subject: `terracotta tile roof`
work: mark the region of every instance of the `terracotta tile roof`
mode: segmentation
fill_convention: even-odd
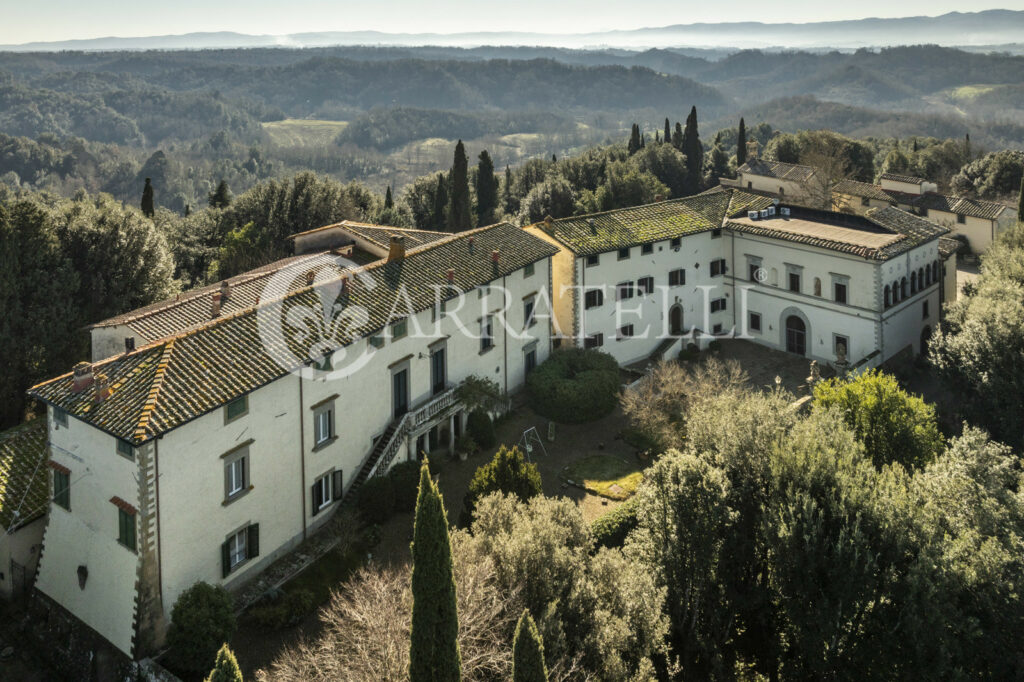
[[[780,216],[756,221],[731,220],[726,223],[727,228],[746,233],[789,241],[859,256],[869,260],[884,261],[948,232],[947,229],[901,210],[891,207],[871,209],[866,216],[861,216],[793,207],[792,219],[805,223],[821,225],[824,229],[791,229],[786,219]]]
[[[39,517],[46,511],[49,500],[49,470],[46,464],[48,459],[47,434],[47,422],[45,418],[37,418],[27,423],[0,433],[0,534]]]
[[[726,216],[741,213],[756,204],[758,208],[772,204],[772,199],[729,188],[718,192],[700,194],[689,197],[592,214],[554,220],[549,230],[543,222],[537,225],[578,255],[590,255],[653,242],[676,238],[721,227]]]
[[[977,199],[961,198],[929,192],[922,195],[915,204],[921,210],[936,210],[969,216],[983,219],[996,220],[1004,210],[1011,210],[1006,205],[995,202]]]
[[[339,225],[348,232],[355,234],[385,249],[389,248],[391,236],[404,236],[406,249],[412,248],[451,237],[452,233],[444,232],[390,227],[346,221]]]
[[[867,198],[895,203],[911,204],[919,196],[885,189],[877,185],[851,180],[841,180],[834,187],[834,193]]]
[[[880,175],[880,180],[887,180],[897,182],[913,184],[919,185],[928,181],[920,177],[888,173]]]
[[[109,398],[97,404],[90,389],[78,394],[71,392],[71,372],[33,387],[28,393],[122,439],[141,443],[215,409],[300,367],[303,358],[323,356],[324,347],[315,343],[325,341],[338,348],[376,332],[400,315],[388,319],[394,307],[407,311],[399,292],[406,291],[413,311],[425,310],[435,303],[437,286],[446,286],[448,268],[454,269],[454,286],[466,292],[557,253],[552,245],[510,224],[503,223],[454,235],[408,251],[404,260],[388,263],[380,260],[350,275],[347,293],[339,293],[341,276],[295,290],[288,281],[283,284],[283,296],[220,318],[170,338],[93,365],[93,372],[107,375],[111,389]],[[323,323],[323,302],[343,305],[344,310],[365,311],[365,315],[332,317],[328,326]],[[266,330],[268,320],[279,333],[261,336],[261,323]],[[293,274],[304,282],[306,267],[302,263]],[[492,263],[491,251],[499,250],[499,263]]]
[[[946,237],[940,237],[938,247],[940,255],[944,260],[955,254],[961,245],[957,240]]]
[[[755,158],[743,164],[736,172],[796,181],[806,181],[813,175],[814,170],[811,166],[785,163],[777,161]]]
[[[221,281],[213,284],[185,292],[173,298],[155,303],[94,324],[91,328],[125,325],[148,342],[175,335],[209,322],[211,318],[211,296],[221,290]],[[228,297],[221,302],[221,316],[228,315],[255,305],[268,282],[281,271],[302,266],[317,272],[323,268],[333,266],[337,259],[334,253],[324,251],[285,258],[227,279],[230,289]]]

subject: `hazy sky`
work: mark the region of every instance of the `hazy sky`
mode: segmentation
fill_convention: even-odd
[[[1024,9],[1024,0],[1004,0],[1000,5],[980,4],[967,0],[861,0],[857,2],[732,0],[721,2],[682,0],[501,0],[245,0],[46,0],[0,0],[0,44],[115,36],[145,36],[214,31],[266,34],[373,29],[390,32],[530,31],[547,32],[582,32],[684,23],[753,20],[769,22],[803,22],[848,19],[942,14],[951,11],[978,11],[985,8]]]

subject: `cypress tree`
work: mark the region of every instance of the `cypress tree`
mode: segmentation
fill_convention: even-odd
[[[495,176],[493,162],[487,151],[483,150],[479,156],[476,180],[477,214],[477,225],[488,225],[493,223],[497,206],[498,181]]]
[[[663,142],[668,144],[671,140],[671,134],[670,123],[668,118],[666,118],[664,124],[664,129]]]
[[[640,133],[638,124],[634,123],[631,128],[631,135],[628,144],[628,153],[631,155],[640,149]]]
[[[641,133],[640,138],[639,149],[644,149],[646,145],[645,144],[645,137],[643,133]]]
[[[918,142],[916,138],[917,137],[914,137],[912,143],[912,151],[916,153],[917,151],[918,153]]]
[[[141,210],[146,217],[152,218],[155,214],[154,193],[150,177],[145,178],[145,183],[141,201]]]
[[[503,206],[505,213],[510,215],[515,212],[512,200],[512,194],[513,180],[512,173],[509,166],[506,164],[503,200]]]
[[[660,133],[660,132],[656,130],[656,134],[655,143],[658,144],[661,142]]]
[[[676,122],[674,131],[672,135],[671,141],[673,146],[678,150],[682,151],[683,137],[682,127],[680,123]]]
[[[738,133],[737,144],[737,166],[741,166],[746,162],[747,154],[747,148],[746,150],[747,140],[745,122],[741,116]]]
[[[414,524],[414,538],[411,548],[413,563],[411,586],[413,596],[409,677],[411,682],[459,682],[461,670],[460,654],[457,640],[458,619],[448,523],[442,498],[429,473],[428,464],[424,461],[421,472]]]
[[[966,161],[969,162],[971,159],[971,146],[969,133],[965,133],[964,150],[964,156]]]
[[[468,179],[468,161],[463,142],[459,139],[455,148],[453,164],[450,174],[450,193],[448,219],[448,225],[451,232],[460,232],[471,228],[470,201]]]
[[[557,158],[556,154],[553,153],[552,156],[552,163],[557,163]]]
[[[703,159],[703,151],[699,138],[696,107],[694,106],[688,116],[682,138],[682,151],[685,155],[688,174],[689,194],[698,192],[702,181]]]
[[[433,219],[433,227],[437,230],[443,230],[447,229],[448,191],[448,179],[443,172],[439,172],[437,176],[437,182],[434,194]]]
[[[226,643],[221,647],[216,656],[214,667],[204,682],[243,682],[243,677],[235,656]]]
[[[384,209],[390,209],[394,207],[393,199],[392,190],[390,185],[388,185],[387,188],[384,203]]]
[[[516,627],[513,646],[513,682],[548,682],[548,673],[545,664],[543,642],[539,632],[528,610],[524,609]]]
[[[1024,222],[1024,177],[1022,177],[1020,191],[1019,189],[1018,212],[1018,222]]]

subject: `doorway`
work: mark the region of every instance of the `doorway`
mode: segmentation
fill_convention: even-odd
[[[792,353],[803,356],[806,355],[806,326],[802,319],[794,315],[792,315],[786,318],[785,326],[786,342],[786,351]]]
[[[676,304],[670,309],[669,318],[670,335],[674,337],[678,337],[683,335],[683,314],[682,305]]]

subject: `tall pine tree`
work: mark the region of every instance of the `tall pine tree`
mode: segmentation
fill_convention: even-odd
[[[544,658],[544,651],[542,638],[528,610],[524,609],[516,627],[513,646],[513,682],[548,682],[548,674]]]
[[[211,672],[204,682],[243,682],[243,677],[235,656],[225,642],[217,653],[214,666]]]
[[[483,150],[479,156],[476,179],[476,190],[477,204],[476,209],[478,226],[493,224],[497,205],[498,181],[495,175],[493,162],[487,151]]]
[[[737,151],[736,155],[737,159],[737,166],[741,166],[746,163],[747,153],[747,139],[744,119],[741,116],[738,133],[737,142]]]
[[[146,217],[152,218],[155,214],[154,191],[151,182],[151,178],[146,177],[140,205],[143,213]]]
[[[703,177],[703,150],[699,138],[696,107],[694,106],[687,118],[686,125],[682,135],[682,151],[685,155],[688,174],[688,187],[687,194],[694,194],[700,190]]]
[[[384,203],[384,209],[392,209],[394,204],[393,199],[392,190],[390,185],[388,185],[387,188]]]
[[[454,154],[453,164],[450,174],[450,193],[448,217],[448,225],[451,232],[460,232],[471,228],[470,203],[468,176],[468,160],[463,143],[460,138],[457,143]]]
[[[411,589],[413,597],[409,673],[410,682],[460,682],[461,660],[457,639],[458,631],[458,616],[448,523],[440,492],[429,474],[428,463],[424,461],[421,470],[414,525],[414,537],[411,549],[413,562]]]
[[[668,118],[666,118],[664,124],[664,131],[663,142],[668,144],[671,140],[671,133],[670,122]]]
[[[446,230],[448,226],[447,216],[448,210],[448,178],[443,172],[439,172],[437,176],[437,181],[434,196],[434,204],[432,214],[432,227],[436,230]]]

